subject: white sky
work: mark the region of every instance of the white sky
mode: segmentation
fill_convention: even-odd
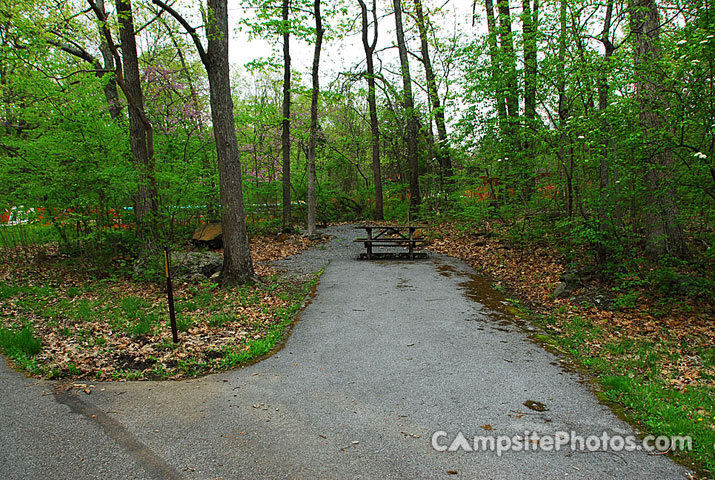
[[[347,70],[359,63],[364,63],[365,57],[361,39],[361,34],[358,30],[344,38],[324,42],[321,57],[321,76],[326,79],[334,79],[338,72]],[[266,40],[249,38],[246,32],[238,31],[234,28],[244,13],[243,8],[237,5],[229,7],[229,24],[233,31],[229,51],[230,60],[233,66],[241,67],[247,63],[256,59],[269,57],[275,48],[281,49],[283,45],[276,42],[274,46]],[[471,27],[471,0],[445,0],[443,16],[430,18],[443,29],[442,35],[451,36],[456,29],[475,31],[479,26]],[[377,50],[386,49],[395,43],[395,21],[392,13],[392,1],[380,0],[377,5],[380,12],[379,24],[380,28]],[[313,54],[313,46],[292,37],[290,48],[293,69],[309,73]],[[380,53],[380,57],[388,64],[397,62],[397,53],[394,48]],[[350,14],[359,15],[359,7],[356,1],[350,9]],[[425,9],[432,7],[438,3],[431,0],[423,0]],[[410,58],[412,69],[416,70],[417,62],[415,58]],[[412,51],[419,52],[419,45],[415,42],[412,47]],[[404,22],[410,23],[405,17]],[[356,22],[358,28],[361,23]]]

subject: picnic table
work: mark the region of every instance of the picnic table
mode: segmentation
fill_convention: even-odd
[[[415,231],[425,227],[421,225],[397,225],[393,226],[377,225],[365,225],[355,226],[354,228],[366,231],[368,237],[362,238],[356,238],[353,242],[363,243],[366,249],[365,258],[371,260],[375,254],[372,247],[389,247],[402,246],[407,247],[407,253],[410,260],[414,259],[416,254],[415,250],[417,246],[422,246],[426,243],[424,238],[415,237]]]

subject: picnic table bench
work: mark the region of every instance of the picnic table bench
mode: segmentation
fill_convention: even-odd
[[[419,246],[424,246],[426,242],[424,238],[415,237],[415,230],[426,227],[419,225],[400,225],[394,226],[372,225],[361,225],[354,228],[364,230],[368,233],[366,238],[356,238],[353,242],[363,243],[366,249],[365,257],[369,260],[374,257],[373,247],[389,247],[402,246],[407,247],[407,253],[410,260],[414,259],[416,254],[415,249]]]

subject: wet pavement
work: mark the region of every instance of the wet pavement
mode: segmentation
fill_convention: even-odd
[[[514,316],[505,300],[461,262],[440,255],[417,261],[356,261],[359,246],[350,241],[360,233],[348,227],[332,227],[333,242],[279,263],[287,270],[309,272],[325,268],[314,298],[302,313],[283,349],[265,360],[242,369],[183,382],[124,382],[96,384],[91,395],[73,392],[53,395],[53,383],[26,379],[0,362],[3,401],[0,407],[0,464],[3,478],[90,478],[363,479],[462,478],[469,479],[584,478],[684,478],[687,471],[664,456],[602,448],[587,451],[565,447],[537,451],[531,431],[543,436],[571,432],[585,439],[590,435],[634,435],[633,430],[597,401],[590,383],[533,340],[529,326]],[[432,446],[433,436],[440,449],[453,443],[474,446],[475,436],[520,446],[522,451],[439,451]]]

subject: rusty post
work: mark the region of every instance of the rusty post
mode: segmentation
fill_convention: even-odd
[[[165,266],[165,272],[167,284],[167,294],[172,334],[173,342],[178,344],[178,333],[174,305],[173,293],[169,258],[170,260],[169,251],[169,247],[165,246],[164,252]]]

